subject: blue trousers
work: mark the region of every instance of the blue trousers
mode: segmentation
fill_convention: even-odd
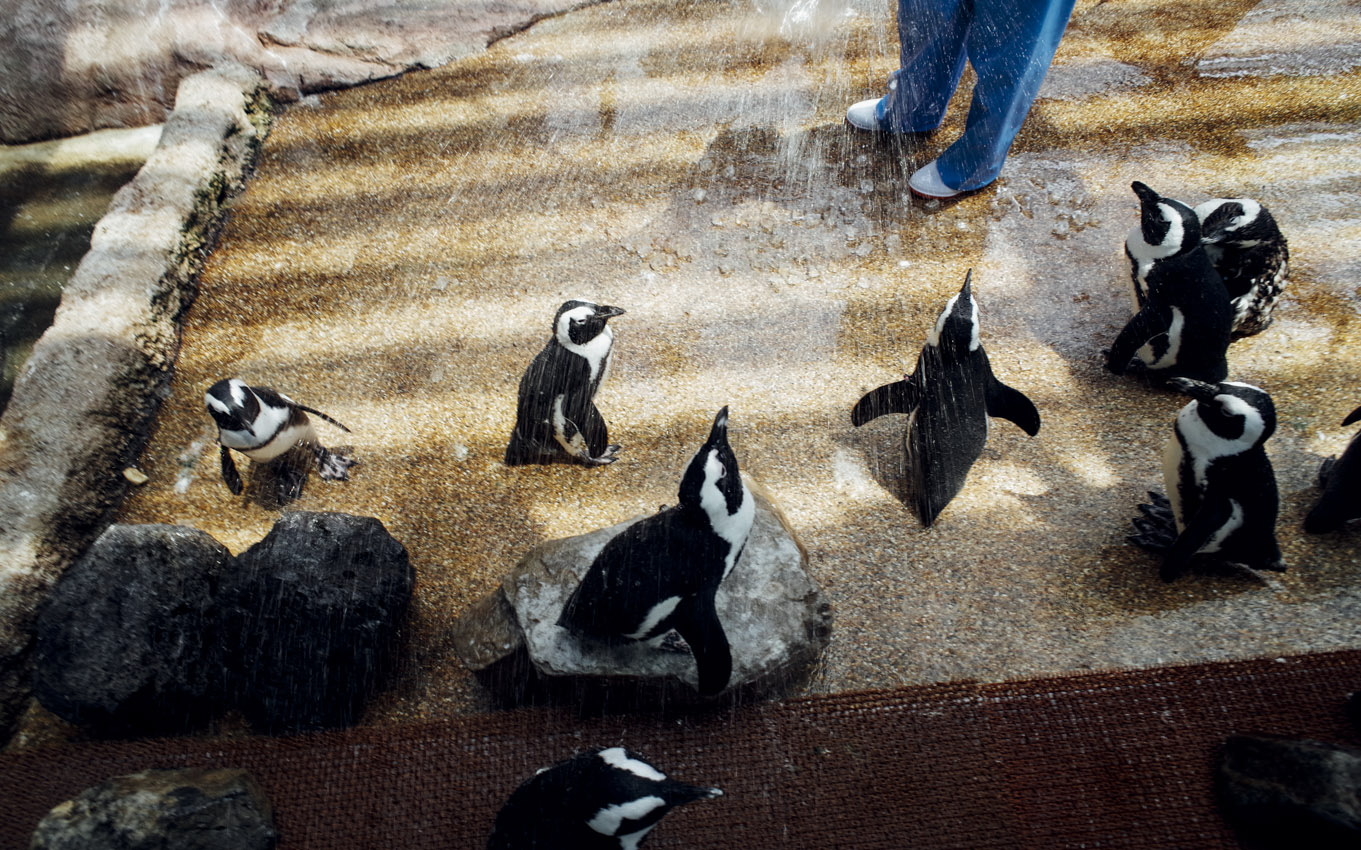
[[[949,101],[958,85],[966,59],[973,65],[977,78],[963,135],[936,159],[945,185],[966,192],[989,184],[998,176],[1014,138],[1026,116],[1049,67],[1074,6],[1074,0],[899,0],[900,69],[890,77],[890,93],[879,103],[878,116],[884,129],[899,132],[934,131],[941,124]]]

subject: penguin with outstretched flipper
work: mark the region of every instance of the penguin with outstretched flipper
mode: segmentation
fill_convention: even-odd
[[[857,427],[888,413],[909,415],[906,438],[907,462],[912,496],[922,523],[928,527],[960,490],[971,467],[982,452],[988,433],[988,416],[1008,419],[1032,437],[1038,433],[1041,424],[1038,410],[1025,395],[996,379],[981,343],[977,305],[972,295],[970,270],[959,293],[950,299],[930,332],[911,376],[866,393],[852,409],[851,421]]]

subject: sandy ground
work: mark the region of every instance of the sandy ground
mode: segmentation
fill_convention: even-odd
[[[240,552],[266,534],[278,512],[230,495],[221,481],[202,391],[221,377],[274,387],[345,422],[349,436],[319,425],[325,442],[350,445],[362,462],[348,484],[313,480],[294,508],[376,515],[409,550],[419,576],[411,648],[399,685],[375,707],[370,723],[425,719],[486,710],[484,695],[452,653],[449,627],[536,543],[608,525],[674,500],[679,473],[721,405],[731,406],[731,439],[742,465],[782,506],[810,552],[810,569],[835,607],[834,634],[815,692],[1361,647],[1361,570],[1356,533],[1311,537],[1300,531],[1320,459],[1341,450],[1351,433],[1337,425],[1361,400],[1357,284],[1361,276],[1361,108],[1356,5],[1315,1],[1305,24],[1273,23],[1249,2],[1081,1],[1050,77],[996,186],[951,203],[910,200],[905,178],[958,135],[968,97],[961,91],[942,130],[916,147],[847,129],[841,119],[848,103],[878,94],[897,57],[891,7],[881,2],[781,4],[620,0],[546,21],[469,61],[307,101],[281,113],[188,314],[174,390],[141,466],[151,479],[125,506],[121,521],[188,523]],[[1099,354],[1130,315],[1123,236],[1137,221],[1132,179],[1193,204],[1212,196],[1253,196],[1271,207],[1291,243],[1293,280],[1273,328],[1230,349],[1231,377],[1267,388],[1280,414],[1269,448],[1283,497],[1278,533],[1290,571],[1264,582],[1243,575],[1159,582],[1155,559],[1124,542],[1139,501],[1161,484],[1160,449],[1183,398],[1102,372]],[[1036,439],[999,420],[963,491],[927,530],[902,502],[902,417],[852,429],[848,411],[861,394],[910,370],[930,325],[971,267],[993,370],[1039,406],[1044,426]],[[503,466],[519,374],[548,336],[556,306],[571,296],[619,306],[613,373],[596,400],[624,453],[609,468]],[[1271,54],[1241,76],[1209,77],[1212,68]]]

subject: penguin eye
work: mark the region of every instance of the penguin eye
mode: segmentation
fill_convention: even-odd
[[[720,480],[726,477],[727,473],[726,466],[721,465],[719,470],[718,477]]]

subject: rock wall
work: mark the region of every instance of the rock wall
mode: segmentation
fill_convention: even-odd
[[[171,109],[180,79],[223,62],[239,63],[262,74],[276,100],[371,81],[418,68],[435,67],[481,50],[496,38],[578,5],[570,0],[232,0],[164,3],[156,0],[16,0],[0,18],[0,142],[13,143],[77,134],[103,128],[162,123]]]
[[[35,607],[59,573],[97,537],[130,484],[122,472],[138,457],[147,439],[177,351],[180,315],[193,298],[195,277],[220,225],[221,207],[238,187],[257,152],[269,115],[264,81],[250,70],[236,65],[194,75],[180,83],[174,111],[151,158],[130,184],[121,189],[92,235],[91,247],[65,288],[52,327],[40,338],[16,383],[12,399],[0,420],[0,591],[0,738],[6,737],[29,692],[29,652]]]

